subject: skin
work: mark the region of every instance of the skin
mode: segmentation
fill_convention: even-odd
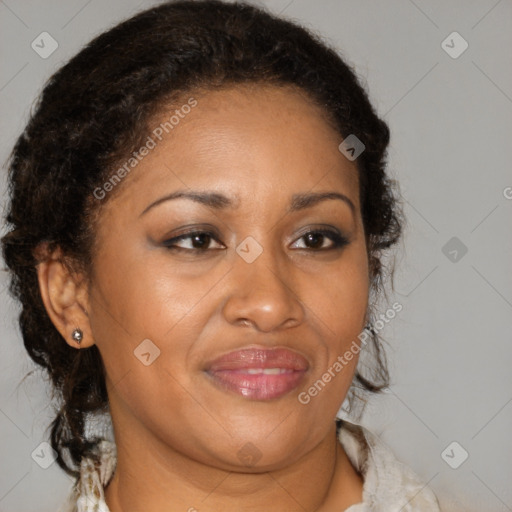
[[[342,136],[326,121],[325,113],[302,93],[289,87],[240,85],[193,95],[199,103],[130,173],[101,210],[96,227],[96,250],[90,279],[68,272],[59,251],[38,265],[41,293],[49,315],[67,342],[77,348],[70,335],[77,325],[85,332],[81,350],[96,344],[105,363],[110,407],[118,452],[117,470],[106,490],[106,500],[111,512],[156,511],[269,511],[339,511],[362,501],[362,482],[336,438],[334,419],[353,379],[357,355],[305,406],[298,401],[298,394],[312,386],[357,337],[365,325],[369,286],[367,250],[359,202],[357,168],[337,150]],[[271,401],[252,400],[217,387],[203,371],[208,361],[242,347],[278,347],[290,348],[306,358],[310,366],[298,389]],[[164,201],[143,213],[151,204],[174,191],[210,190],[232,199],[234,206],[215,208],[184,198]],[[217,236],[193,253],[191,239],[179,241],[182,251],[168,249],[163,242],[184,233],[184,226],[213,229]],[[289,212],[292,194],[335,191],[353,202],[353,211],[346,200],[328,199],[301,210]],[[133,353],[145,338],[157,346],[161,354],[147,367]],[[327,235],[308,241],[304,234],[319,228],[338,229],[349,242],[339,249]],[[250,235],[264,251],[249,264],[235,250]],[[237,453],[250,441],[256,464],[249,466]],[[155,126],[172,114],[164,110]]]

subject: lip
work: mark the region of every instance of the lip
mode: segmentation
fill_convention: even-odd
[[[229,353],[216,359],[208,365],[206,371],[216,385],[224,389],[253,400],[269,400],[278,398],[288,393],[299,385],[309,367],[308,361],[298,353],[284,348],[248,348]]]

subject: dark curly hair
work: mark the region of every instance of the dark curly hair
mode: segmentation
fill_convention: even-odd
[[[356,161],[360,184],[361,210],[367,242],[372,294],[381,289],[385,266],[381,263],[382,251],[398,242],[402,227],[401,211],[393,186],[385,171],[389,131],[387,125],[377,116],[355,74],[336,52],[306,29],[247,4],[211,0],[185,1],[168,2],[140,13],[97,37],[49,79],[40,96],[24,132],[18,138],[9,160],[9,182],[10,202],[6,216],[8,230],[2,239],[3,256],[11,274],[10,291],[22,306],[19,322],[25,346],[31,358],[46,370],[51,380],[54,398],[58,398],[57,416],[51,424],[51,444],[58,454],[57,463],[70,475],[78,478],[80,462],[85,455],[93,457],[99,438],[86,436],[85,424],[89,413],[109,411],[105,380],[105,369],[97,346],[78,350],[67,344],[52,323],[42,303],[35,266],[43,257],[35,251],[44,244],[48,254],[59,247],[66,257],[89,275],[94,261],[94,220],[111,194],[102,201],[93,198],[93,191],[107,181],[115,166],[134,151],[148,135],[152,121],[161,109],[194,90],[208,90],[234,84],[259,83],[299,88],[323,109],[326,119],[340,132],[340,140],[354,133],[367,147]],[[390,383],[386,362],[380,341],[375,331],[370,343],[375,365],[359,365],[352,387],[365,392],[378,392]]]

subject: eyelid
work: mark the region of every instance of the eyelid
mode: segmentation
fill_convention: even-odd
[[[178,238],[184,236],[194,234],[210,234],[213,238],[218,239],[221,237],[221,233],[219,231],[214,225],[208,224],[191,224],[182,226],[165,235],[165,240],[167,241]]]
[[[206,227],[194,225],[164,240],[161,244],[169,249],[191,253],[196,252],[200,252],[205,253],[209,251],[216,250],[227,249],[226,245],[221,241],[221,237],[213,226]],[[292,245],[296,244],[307,235],[311,233],[323,235],[330,240],[331,244],[329,247],[315,249],[306,247],[295,248],[298,250],[317,252],[342,248],[350,243],[349,237],[344,234],[336,227],[322,225],[320,226],[309,226],[294,235]],[[212,241],[224,247],[200,249],[202,248],[186,248],[175,245],[182,240],[191,239],[195,235],[207,235]]]
[[[223,245],[222,249],[226,248],[225,244],[218,239],[220,238],[214,230],[194,226],[189,229],[169,238],[166,238],[161,244],[170,249],[181,250],[189,252],[205,252],[208,250],[220,250],[219,248],[202,250],[197,248],[190,249],[179,247],[173,244],[185,239],[191,239],[195,235],[207,235],[214,241],[218,244]]]
[[[322,249],[299,248],[298,250],[307,250],[315,252],[325,251],[331,249],[339,249],[349,244],[351,240],[339,230],[337,228],[330,226],[323,226],[321,227],[309,227],[301,232],[298,236],[295,237],[293,244],[297,243],[307,235],[311,233],[320,234],[327,237],[331,242],[333,246]]]
[[[312,224],[314,225],[309,225],[303,228],[294,234],[295,240],[308,234],[312,232],[320,232],[331,233],[336,234],[340,236],[344,236],[340,229],[335,227],[331,225],[319,224],[318,225]]]

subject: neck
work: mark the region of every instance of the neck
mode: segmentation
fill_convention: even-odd
[[[251,512],[261,512],[271,510],[330,512],[334,510],[342,510],[362,500],[362,480],[354,469],[337,438],[336,427],[334,421],[328,434],[316,447],[292,465],[272,471],[261,473],[232,472],[206,465],[182,454],[165,444],[142,428],[125,428],[115,431],[117,451],[117,463],[115,473],[104,493],[110,512],[132,512],[140,510],[150,510],[154,512],[212,512],[220,510],[228,512],[246,509],[249,502]]]

